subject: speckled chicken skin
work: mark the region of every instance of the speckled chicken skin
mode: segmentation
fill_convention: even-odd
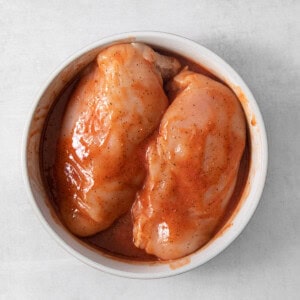
[[[198,249],[210,240],[224,215],[235,186],[241,158],[244,150],[246,139],[246,125],[244,116],[240,103],[232,91],[226,86],[207,77],[184,69],[179,75],[175,76],[171,84],[171,92],[175,95],[174,100],[165,113],[160,124],[159,132],[154,135],[149,143],[146,154],[148,174],[143,187],[138,193],[132,209],[134,242],[136,246],[164,260],[175,259],[188,255]]]
[[[176,73],[180,67],[179,63],[174,59],[158,55],[148,46],[141,44],[118,44],[110,47],[100,52],[95,61],[85,72],[70,98],[63,120],[56,153],[55,170],[55,182],[60,213],[64,222],[71,232],[79,236],[87,236],[92,235],[107,228],[120,216],[130,209],[137,191],[142,186],[146,173],[140,152],[144,140],[148,138],[159,125],[162,116],[168,105],[168,100],[163,88],[163,78]]]

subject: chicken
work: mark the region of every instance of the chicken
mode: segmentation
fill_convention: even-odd
[[[234,189],[241,159],[245,145],[246,133],[244,116],[240,103],[232,91],[228,87],[205,76],[188,70],[184,70],[172,79],[171,88],[176,97],[163,116],[158,132],[150,141],[147,150],[148,175],[142,190],[138,192],[132,208],[134,242],[136,246],[163,260],[177,259],[193,252],[209,241],[223,217],[228,203]]]
[[[146,173],[141,154],[142,144],[159,125],[162,116],[168,105],[168,100],[163,89],[163,79],[175,75],[181,66],[176,59],[160,55],[145,45],[136,43],[134,44],[118,44],[101,51],[98,55],[96,60],[85,72],[71,96],[64,115],[59,139],[56,152],[56,158],[54,170],[59,210],[65,224],[71,232],[79,236],[87,236],[92,235],[107,228],[120,216],[130,209],[137,191],[142,185]]]

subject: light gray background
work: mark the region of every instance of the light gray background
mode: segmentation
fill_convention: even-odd
[[[300,299],[300,137],[300,78],[299,74],[300,32],[300,1],[211,1],[156,1],[40,1],[6,1],[0,0],[0,194],[0,298],[7,299],[195,299]],[[266,125],[269,143],[269,169],[265,190],[255,215],[240,237],[227,249],[215,259],[191,272],[171,278],[151,281],[134,280],[115,277],[90,268],[66,253],[45,231],[34,214],[27,199],[20,170],[20,152],[23,129],[34,96],[53,70],[71,54],[80,48],[105,36],[130,30],[156,30],[174,33],[193,39],[217,53],[233,66],[245,80],[254,94],[261,109]]]

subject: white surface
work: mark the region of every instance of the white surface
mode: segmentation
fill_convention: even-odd
[[[0,139],[2,143],[0,149],[1,214],[0,221],[0,297],[4,299],[120,299],[156,299],[182,299],[186,297],[209,299],[298,299],[300,291],[300,150],[300,85],[299,28],[300,4],[295,1],[164,1],[160,4],[149,1],[76,1],[11,1],[0,1]],[[104,36],[124,31],[149,29],[172,32],[191,38],[212,50],[229,62],[240,74],[252,90],[264,116],[269,140],[269,172],[263,197],[253,218],[243,233],[227,250],[207,264],[191,272],[172,278],[148,281],[125,279],[105,274],[86,266],[69,255],[55,243],[40,224],[28,203],[20,171],[20,152],[22,131],[33,97],[54,68],[77,49]]]

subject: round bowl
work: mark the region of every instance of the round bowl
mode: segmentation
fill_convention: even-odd
[[[190,270],[203,264],[213,258],[227,247],[243,230],[252,216],[259,202],[264,186],[267,168],[267,142],[264,123],[255,99],[247,86],[240,76],[223,60],[211,51],[188,39],[176,35],[158,32],[131,32],[112,36],[100,40],[79,51],[62,64],[52,75],[42,88],[35,100],[26,125],[23,143],[22,156],[22,166],[25,183],[30,201],[35,212],[44,226],[57,242],[70,253],[85,263],[102,271],[121,276],[136,278],[157,278],[175,275]],[[245,112],[249,130],[251,159],[248,179],[238,206],[235,211],[221,230],[210,242],[200,249],[187,257],[164,263],[134,262],[128,260],[116,259],[93,249],[74,236],[64,227],[56,216],[50,203],[42,179],[40,169],[40,144],[43,128],[49,111],[56,97],[64,87],[77,73],[94,59],[100,50],[112,44],[123,42],[134,42],[146,43],[158,48],[162,48],[186,57],[201,65],[226,83],[235,93],[239,99]]]

